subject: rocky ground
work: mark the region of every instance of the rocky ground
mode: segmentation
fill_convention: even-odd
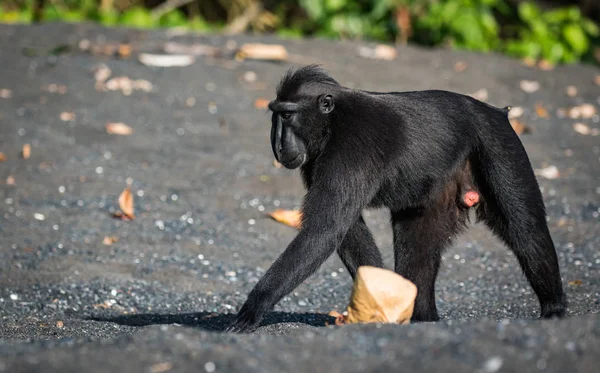
[[[368,44],[317,40],[286,41],[268,37],[233,37],[106,29],[90,25],[53,24],[40,26],[0,26],[0,150],[6,158],[0,165],[0,372],[63,372],[274,371],[388,371],[397,367],[418,371],[512,371],[597,372],[600,350],[600,158],[599,115],[571,120],[562,110],[586,103],[600,107],[600,87],[594,82],[600,69],[589,66],[566,66],[543,72],[502,56],[402,47],[394,62],[361,58],[357,49]],[[566,320],[537,321],[538,304],[511,253],[484,228],[476,224],[446,252],[438,284],[438,307],[444,320],[432,324],[329,327],[328,311],[345,309],[352,284],[339,259],[332,257],[318,272],[276,306],[254,335],[220,333],[255,283],[296,234],[293,229],[270,220],[265,214],[278,208],[298,208],[304,192],[297,173],[275,168],[268,140],[270,116],[258,103],[273,98],[275,84],[288,68],[311,62],[321,63],[344,85],[378,91],[444,89],[476,95],[496,106],[517,105],[525,110],[520,120],[531,132],[520,135],[536,170],[554,166],[560,173],[539,178],[570,304]],[[224,46],[249,42],[285,44],[293,62],[238,61],[227,58],[200,57],[188,67],[145,67],[135,56],[140,52],[161,52],[167,42]],[[391,263],[391,232],[386,211],[372,211],[365,215],[387,262]],[[135,197],[136,220],[126,221],[111,216],[118,210],[117,198],[129,181]],[[132,47],[129,59],[106,54],[106,45],[123,43]],[[129,136],[107,134],[106,123],[123,122],[134,129]],[[116,76],[139,81],[129,93],[124,79],[107,83]],[[22,159],[22,145],[31,143],[31,157]],[[102,86],[95,72],[112,72]],[[103,241],[113,235],[119,240],[107,246]]]

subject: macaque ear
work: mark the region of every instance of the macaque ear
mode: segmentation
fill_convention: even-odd
[[[327,95],[323,95],[319,97],[319,107],[320,111],[324,114],[327,114],[334,110],[334,101],[332,95],[328,94]]]

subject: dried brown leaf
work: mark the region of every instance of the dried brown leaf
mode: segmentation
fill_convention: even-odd
[[[524,109],[521,107],[517,106],[515,107],[511,107],[508,114],[508,118],[511,119],[515,119],[521,117],[524,113]]]
[[[513,119],[509,121],[514,131],[519,135],[531,132],[530,128],[524,124],[524,123],[517,119]]]
[[[29,144],[24,144],[22,150],[22,155],[23,159],[29,159],[31,155],[31,145]]]
[[[16,185],[15,178],[11,175],[9,175],[6,180],[6,184],[9,185]]]
[[[574,281],[569,281],[568,284],[572,286],[578,286],[583,284],[582,280],[572,280]]]
[[[596,108],[591,104],[583,104],[581,105],[575,106],[569,109],[568,108],[567,115],[572,119],[580,119],[578,118],[588,119],[592,118],[596,113]]]
[[[285,61],[289,58],[288,53],[286,49],[283,45],[271,44],[248,43],[243,45],[237,50],[236,58],[243,60],[244,59],[270,60],[277,61]]]
[[[171,54],[181,54],[199,56],[216,56],[220,53],[220,49],[216,47],[204,44],[194,44],[190,45],[177,43],[173,42],[167,42],[164,47],[164,52]]]
[[[596,136],[600,135],[600,129],[595,128],[591,128],[587,125],[583,123],[579,122],[574,124],[573,123],[573,127],[574,131],[582,135],[587,135]]]
[[[483,88],[469,95],[472,97],[478,100],[483,101],[487,101],[489,97],[489,95],[488,90]]]
[[[459,61],[454,64],[454,70],[457,72],[462,72],[466,70],[468,66],[469,65],[465,62],[463,61]]]
[[[560,173],[557,167],[553,165],[540,169],[535,169],[535,173],[537,176],[552,180],[557,178],[560,177]]]
[[[129,135],[133,133],[133,129],[129,126],[123,123],[119,122],[110,122],[106,124],[106,129],[107,133],[111,134],[122,135]]]
[[[0,162],[6,161],[7,158],[6,157],[4,153],[0,152]]]
[[[345,324],[345,316],[342,314],[334,310],[331,310],[328,315],[335,318],[335,325],[339,326]]]
[[[131,55],[131,45],[127,44],[120,44],[118,48],[118,53],[121,58],[129,58]]]
[[[96,308],[108,309],[112,307],[112,302],[111,304],[108,300],[103,303],[95,304],[92,305],[92,307],[98,309]]]
[[[566,87],[566,92],[569,97],[574,97],[577,95],[578,91],[577,87],[572,85]]]
[[[596,77],[595,75],[594,82],[596,85],[600,85],[600,75],[597,75]]]
[[[301,212],[297,210],[292,210],[278,209],[268,215],[278,222],[279,222],[294,228],[299,229],[301,225]]]
[[[538,91],[540,88],[540,83],[536,81],[522,80],[520,82],[520,89],[527,93],[532,93]]]
[[[195,57],[190,55],[180,54],[182,55],[161,55],[155,54],[141,53],[138,57],[139,61],[144,64],[148,66],[161,67],[183,67],[191,65],[195,62]]]
[[[539,68],[544,71],[550,71],[554,69],[555,65],[550,62],[546,60],[542,60],[538,62],[538,68]]]
[[[161,363],[153,364],[150,368],[150,372],[153,373],[162,373],[170,370],[173,368],[173,364],[170,362],[165,362]]]
[[[61,112],[60,117],[61,120],[64,121],[71,121],[75,119],[75,114],[72,112]]]
[[[393,47],[388,45],[380,44],[374,47],[362,46],[358,48],[358,55],[364,58],[378,60],[388,60],[386,61],[394,60],[397,56],[397,50]]]
[[[526,57],[522,59],[523,64],[524,64],[529,67],[534,67],[536,64],[536,60],[530,57]]]
[[[118,200],[119,207],[124,215],[131,220],[135,219],[134,208],[134,200],[133,195],[129,186],[123,190],[123,191],[119,197]]]
[[[12,97],[12,90],[8,89],[0,89],[0,98],[2,98],[6,99]]]
[[[540,103],[537,103],[535,106],[535,110],[538,117],[543,118],[549,118],[549,114],[547,109]]]
[[[361,266],[358,270],[354,281],[350,303],[347,309],[348,315],[344,320],[348,323],[369,323],[376,322],[408,324],[413,313],[415,299],[417,295],[417,288],[415,284],[391,270],[368,266]]]
[[[118,237],[114,236],[105,236],[103,240],[103,244],[109,246],[107,245],[111,245],[114,243],[118,242]]]
[[[270,101],[268,99],[262,98],[258,98],[260,99],[256,99],[254,103],[255,108],[260,109],[267,109]]]

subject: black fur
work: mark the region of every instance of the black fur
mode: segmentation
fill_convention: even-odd
[[[276,157],[288,168],[301,167],[303,180],[308,189],[303,206],[303,223],[300,232],[251,292],[228,331],[247,331],[257,327],[265,313],[309,276],[336,250],[352,276],[360,265],[383,266],[380,253],[361,215],[362,209],[384,207],[391,209],[394,239],[395,271],[417,284],[418,292],[412,320],[417,321],[438,321],[434,288],[443,250],[467,223],[468,211],[460,201],[465,189],[476,190],[480,197],[476,214],[515,254],[540,303],[542,317],[564,316],[565,303],[556,252],[546,224],[543,200],[526,152],[507,118],[507,108],[500,109],[463,95],[442,91],[376,93],[342,87],[318,67],[308,66],[285,75],[277,90],[277,98],[271,103],[273,131],[271,140]],[[332,110],[322,110],[323,97],[331,95]]]

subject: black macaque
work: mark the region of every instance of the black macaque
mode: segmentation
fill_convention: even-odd
[[[343,87],[319,67],[310,65],[287,73],[278,86],[276,99],[269,104],[272,115],[271,143],[275,158],[288,169],[300,168],[307,191],[304,201],[302,229],[253,289],[228,330],[236,332],[250,331],[258,326],[264,314],[314,272],[336,250],[352,277],[361,265],[383,267],[382,257],[361,215],[363,209],[385,207],[391,210],[396,272],[414,282],[418,290],[412,321],[434,321],[439,319],[435,301],[434,288],[443,250],[467,224],[469,208],[476,205],[476,216],[504,241],[516,256],[541,305],[541,318],[564,317],[566,305],[556,252],[546,223],[545,206],[527,154],[507,118],[508,108],[500,109],[464,95],[443,91],[428,91],[377,93]]]

